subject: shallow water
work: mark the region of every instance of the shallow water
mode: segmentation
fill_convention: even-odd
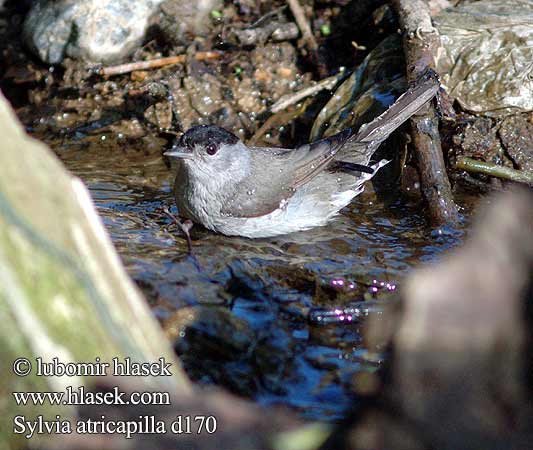
[[[254,240],[218,236],[197,226],[192,230],[194,256],[187,255],[185,239],[161,210],[166,204],[176,213],[171,193],[172,174],[162,158],[162,144],[158,141],[149,148],[118,140],[113,143],[94,134],[88,141],[46,139],[69,169],[87,184],[104,223],[129,273],[145,293],[155,314],[164,326],[191,377],[202,383],[215,383],[264,404],[283,404],[298,411],[302,417],[330,421],[339,419],[357,400],[351,390],[352,376],[361,371],[375,371],[386,357],[379,349],[364,348],[358,323],[323,326],[310,325],[308,318],[311,308],[341,306],[367,299],[390,299],[396,285],[412,267],[432,260],[462,240],[461,229],[437,232],[427,229],[418,205],[396,199],[383,202],[368,194],[358,197],[330,226],[282,237]]]

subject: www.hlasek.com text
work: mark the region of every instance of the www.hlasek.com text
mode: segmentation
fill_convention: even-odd
[[[18,406],[31,405],[67,405],[71,406],[90,405],[170,405],[170,396],[168,392],[145,391],[146,392],[123,392],[116,386],[106,391],[91,391],[82,386],[77,387],[67,386],[65,391],[33,392],[13,392],[13,396]]]

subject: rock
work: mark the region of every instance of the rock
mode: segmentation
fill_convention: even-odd
[[[533,171],[533,124],[522,115],[505,118],[499,130],[499,135],[504,146],[513,161],[520,170]]]
[[[221,385],[232,392],[251,397],[257,392],[256,376],[250,361],[250,354],[256,346],[257,340],[256,334],[247,321],[232,314],[227,308],[219,307],[189,307],[178,310],[164,322],[164,329],[166,333],[174,343],[174,348],[177,354],[182,356],[183,365],[188,375],[194,380],[210,380],[212,384]]]
[[[238,360],[247,354],[255,339],[254,333],[246,321],[231,314],[226,308],[216,307],[197,307],[195,308],[183,308],[177,312],[165,322],[164,328],[169,336],[175,339],[174,346],[181,349],[186,348],[194,350],[186,352],[193,355],[203,354],[205,358],[210,355],[220,360]]]
[[[473,2],[463,2],[455,8],[446,9],[433,20],[440,35],[442,46],[437,58],[437,71],[443,75],[442,81],[448,93],[458,100],[463,109],[487,115],[504,115],[533,110],[533,86],[531,61],[533,57],[533,4],[518,0],[484,0]]]
[[[87,190],[80,180],[70,175],[47,147],[26,135],[4,97],[0,93],[0,159],[0,277],[0,345],[3,362],[0,366],[3,392],[46,391],[64,391],[67,385],[93,385],[100,377],[39,377],[33,370],[28,376],[20,377],[13,374],[12,363],[18,358],[25,357],[35,366],[35,359],[39,357],[46,363],[57,357],[61,363],[93,362],[97,356],[103,362],[130,357],[133,362],[156,362],[161,357],[171,364],[172,377],[133,377],[142,388],[185,393],[190,391],[190,385],[144,299],[127,275],[96,211]],[[53,417],[57,412],[69,417],[75,409],[56,408],[49,405],[18,405],[13,401],[2,401],[0,408],[0,428],[13,431],[13,418],[18,415]],[[0,448],[26,448],[29,444],[20,434],[0,433]]]
[[[223,5],[222,0],[201,0],[193,2],[180,0],[164,0],[161,5],[161,13],[158,22],[160,28],[168,40],[175,45],[183,44],[189,35],[204,35],[209,29],[211,22],[209,15],[214,9],[220,9]]]
[[[482,159],[485,161],[495,162],[499,160],[502,149],[500,142],[497,135],[497,128],[493,126],[491,119],[480,117],[460,125],[458,132],[454,137],[458,155]]]
[[[532,441],[533,434],[529,425],[533,417],[530,372],[532,358],[531,335],[531,276],[533,268],[533,197],[530,190],[516,189],[495,196],[478,216],[465,244],[434,265],[419,269],[410,275],[402,291],[404,302],[403,312],[394,340],[394,354],[391,362],[394,387],[391,391],[408,423],[416,423],[426,439],[440,449],[517,449]],[[385,448],[400,448],[389,443]]]
[[[367,382],[376,386],[374,393],[367,394],[366,401],[359,402],[348,431],[339,430],[322,449],[336,449],[367,450],[371,448],[388,448],[397,450],[464,449],[506,450],[528,448],[533,440],[531,425],[533,420],[532,381],[533,339],[532,277],[533,269],[533,197],[531,190],[517,188],[494,196],[479,215],[464,245],[454,250],[440,260],[411,272],[401,289],[401,301],[392,302],[379,322],[371,317],[368,321],[366,339],[370,346],[387,342],[392,354],[383,375]]]
[[[115,62],[127,56],[143,39],[151,17],[156,11],[162,0],[139,0],[132,2],[125,0],[38,0],[33,6],[26,18],[24,25],[24,39],[29,48],[45,63],[58,64],[67,56],[92,62]]]
[[[189,76],[184,78],[183,82],[183,86],[189,98],[190,104],[194,110],[201,116],[199,117],[207,118],[223,106],[222,85],[221,80],[209,73],[204,73],[197,76]]]

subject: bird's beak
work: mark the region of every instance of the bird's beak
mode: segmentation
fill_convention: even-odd
[[[191,159],[193,158],[193,154],[190,150],[185,147],[175,146],[173,146],[171,150],[164,153],[165,156],[183,159]]]

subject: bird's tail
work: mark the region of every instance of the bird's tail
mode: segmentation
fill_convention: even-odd
[[[359,129],[358,133],[348,139],[346,144],[355,143],[359,146],[362,144],[368,146],[370,156],[384,140],[403,123],[419,110],[424,105],[435,96],[440,86],[438,76],[431,68],[422,74],[413,87],[411,87],[403,94],[383,113],[371,122],[364,125]]]

